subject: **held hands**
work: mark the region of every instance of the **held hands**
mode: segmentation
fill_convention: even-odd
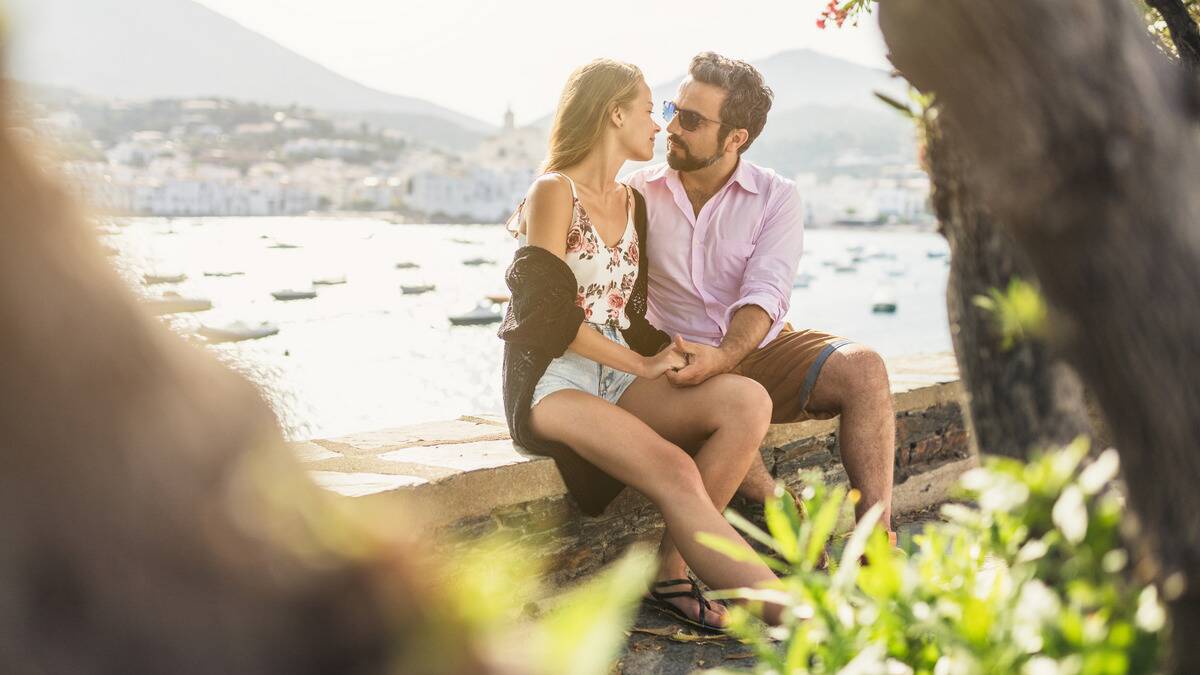
[[[646,379],[656,379],[666,373],[673,373],[687,366],[687,356],[672,344],[655,355],[650,357],[644,357],[644,365],[640,376]]]
[[[731,364],[726,354],[718,348],[686,341],[680,336],[676,336],[675,340],[668,351],[685,354],[687,359],[687,364],[684,368],[666,373],[668,379],[673,386],[695,386],[718,374],[729,372],[735,364]]]

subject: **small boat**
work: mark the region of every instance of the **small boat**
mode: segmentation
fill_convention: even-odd
[[[466,245],[477,245],[483,242],[464,238],[453,238],[450,240],[454,243]]]
[[[299,245],[283,242],[276,242],[268,246],[268,248],[275,249],[297,249],[302,247]]]
[[[171,284],[183,282],[187,279],[187,275],[184,273],[171,274],[157,273],[147,273],[142,276],[144,281],[147,285],[166,284]]]
[[[495,260],[484,258],[480,258],[475,258],[464,260],[462,264],[468,266],[495,265]]]
[[[457,326],[486,325],[501,322],[502,316],[496,304],[485,299],[480,301],[474,309],[463,314],[449,317],[451,324]]]
[[[835,273],[853,273],[857,271],[856,263],[851,259],[846,259],[844,260],[836,261],[833,267]]]
[[[865,256],[870,259],[887,260],[891,261],[896,260],[897,256],[894,252],[881,250],[871,250]]]
[[[396,263],[395,268],[401,270],[412,269],[416,269],[420,267],[420,265],[416,263],[408,261],[404,261]]]
[[[939,249],[930,249],[932,250],[927,250],[926,254],[927,258],[934,259],[939,258],[943,258],[947,257],[948,253],[947,251]]]
[[[202,274],[206,277],[218,277],[222,278],[229,277],[243,276],[245,273],[241,271],[206,271]]]
[[[252,325],[239,321],[219,327],[207,326],[201,326],[194,332],[204,337],[212,344],[258,339],[274,335],[279,333],[279,328],[273,324],[267,322],[263,322],[257,325]]]
[[[510,295],[503,293],[498,293],[494,294],[489,294],[485,296],[485,299],[496,304],[503,304],[508,302],[512,299]]]
[[[340,276],[326,277],[315,279],[311,282],[315,287],[320,285],[327,286],[342,285],[348,283],[345,274]]]
[[[172,291],[167,291],[159,298],[152,298],[145,302],[152,314],[159,315],[208,311],[213,307],[210,300],[202,298],[192,298],[184,297]]]
[[[421,295],[436,290],[436,286],[433,284],[418,284],[416,285],[402,285],[401,287],[402,294],[407,295]]]
[[[907,269],[902,267],[894,267],[886,270],[886,275],[893,278],[902,277],[907,274]]]
[[[864,247],[861,243],[856,245],[848,246],[846,249],[847,252],[853,254],[860,254],[864,251]]]
[[[813,275],[807,273],[801,272],[795,278],[793,282],[793,288],[807,288],[815,278]]]
[[[896,312],[897,308],[897,302],[894,293],[888,289],[881,289],[875,293],[872,302],[872,313],[885,313],[892,314]]]
[[[276,300],[285,301],[289,301],[307,299],[312,299],[317,297],[317,292],[314,290],[300,290],[287,289],[273,292],[271,294]]]

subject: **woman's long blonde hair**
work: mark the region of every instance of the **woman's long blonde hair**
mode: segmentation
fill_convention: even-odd
[[[629,104],[636,97],[640,83],[645,79],[638,66],[601,57],[578,68],[570,75],[559,100],[550,134],[548,154],[539,171],[539,175],[564,169],[579,163],[592,151],[602,138],[614,106]],[[515,235],[519,227],[519,209],[508,219],[507,228]]]

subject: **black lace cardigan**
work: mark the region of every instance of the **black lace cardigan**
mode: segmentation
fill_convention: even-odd
[[[624,486],[564,445],[537,438],[530,428],[530,410],[534,388],[553,359],[563,355],[575,337],[584,319],[583,310],[576,305],[577,283],[574,274],[564,260],[535,245],[518,248],[506,273],[506,282],[511,294],[507,312],[498,332],[504,343],[503,370],[503,389],[505,412],[510,432],[515,443],[528,452],[553,458],[569,491],[586,514],[600,514]],[[643,197],[634,189],[636,231],[640,250],[638,273],[626,310],[631,326],[621,333],[631,348],[646,357],[657,353],[671,340],[666,334],[654,328],[645,318],[647,303],[647,264],[646,209]]]

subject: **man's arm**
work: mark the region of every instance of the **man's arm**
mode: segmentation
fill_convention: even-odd
[[[667,376],[673,384],[684,386],[699,384],[714,375],[730,371],[759,346],[771,329],[788,311],[793,283],[803,248],[803,207],[799,194],[792,188],[780,197],[767,217],[743,276],[739,300],[729,307],[723,341],[717,348],[688,343],[677,338],[677,347],[689,354],[689,365],[677,373],[671,373]]]

